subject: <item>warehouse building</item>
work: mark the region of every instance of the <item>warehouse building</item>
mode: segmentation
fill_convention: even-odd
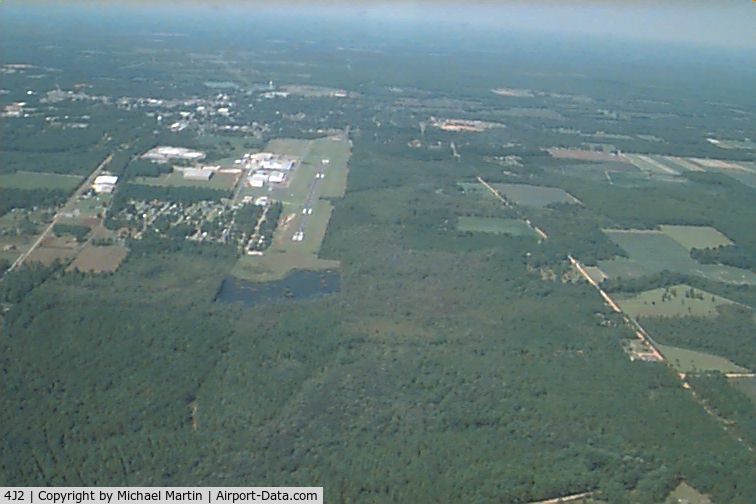
[[[213,174],[214,174],[214,170],[206,168],[184,168],[183,171],[183,178],[190,180],[205,181],[209,181]]]
[[[263,187],[268,179],[267,175],[260,173],[255,173],[250,177],[248,178],[248,182],[251,187]]]
[[[98,194],[105,193],[105,194],[112,193],[115,188],[117,182],[119,177],[112,175],[98,175],[95,179],[92,185],[93,190]]]

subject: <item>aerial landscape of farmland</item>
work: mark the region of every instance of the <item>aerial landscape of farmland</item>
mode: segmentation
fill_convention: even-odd
[[[462,22],[384,19],[377,13],[256,9],[250,6],[78,5],[70,9],[12,2],[0,6],[0,413],[0,486],[322,486],[327,502],[684,503],[751,503],[756,493],[756,68],[753,47],[715,48],[608,36],[475,29]]]

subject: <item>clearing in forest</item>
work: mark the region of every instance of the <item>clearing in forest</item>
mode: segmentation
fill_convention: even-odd
[[[712,354],[690,350],[678,347],[656,344],[657,348],[677,371],[685,373],[707,372],[736,373],[748,373],[749,370],[736,364],[725,358]]]
[[[69,175],[49,173],[18,171],[18,172],[6,174],[0,174],[0,188],[7,189],[16,189],[29,190],[40,189],[72,191],[81,183],[83,177],[76,175]]]
[[[712,501],[705,495],[701,493],[684,481],[681,481],[677,487],[670,493],[665,502],[665,504],[712,504]]]
[[[523,184],[493,183],[492,186],[509,200],[519,205],[539,207],[545,207],[551,204],[558,203],[562,203],[579,204],[580,202],[573,196],[562,189],[557,187],[538,186]]]
[[[732,245],[733,243],[730,239],[715,228],[708,226],[665,225],[658,226],[662,232],[689,250],[696,248],[713,248],[726,245]]]
[[[636,318],[647,316],[663,316],[667,317],[684,316],[718,316],[717,306],[736,303],[730,300],[684,284],[649,290],[633,295],[615,296],[614,298],[623,311]]]

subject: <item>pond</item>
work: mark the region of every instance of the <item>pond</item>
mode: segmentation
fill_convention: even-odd
[[[340,291],[340,273],[334,270],[314,271],[303,270],[293,272],[282,280],[269,282],[251,282],[231,276],[225,278],[214,301],[231,303],[240,302],[249,307],[261,304],[280,301],[305,299],[338,292]]]

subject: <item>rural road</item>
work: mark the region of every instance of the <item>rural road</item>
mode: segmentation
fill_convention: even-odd
[[[651,348],[655,356],[669,368],[674,372],[676,376],[680,379],[682,387],[690,393],[695,401],[713,418],[720,423],[723,429],[742,445],[751,452],[753,452],[753,448],[749,443],[730,428],[726,419],[722,418],[717,412],[712,409],[702,397],[695,391],[686,378],[686,374],[677,371],[658,349],[658,345],[640,324],[632,317],[623,311],[611,298],[588,274],[580,263],[570,255],[568,253],[568,258],[573,265],[579,272],[600,294],[606,303],[616,312],[621,314],[628,325],[635,329],[635,333],[637,337]],[[743,373],[738,375],[748,376],[753,375],[753,373]]]
[[[493,194],[498,199],[507,207],[512,207],[511,203],[505,198],[493,187],[488,183],[481,177],[477,175],[477,180]],[[541,229],[537,226],[533,225],[528,217],[521,219],[535,232],[544,240],[548,239],[548,235]]]
[[[35,241],[29,249],[18,257],[7,271],[8,272],[12,271],[23,264],[23,263],[33,252],[49,234],[64,212],[77,201],[80,196],[91,186],[94,180],[108,163],[112,160],[113,154],[111,153],[106,157],[75,191],[72,195],[55,215],[50,223]]]
[[[623,311],[620,307],[600,286],[587,272],[582,264],[570,254],[566,255],[573,266],[589,284],[597,290],[606,304],[615,312],[622,315],[627,325],[631,327],[636,335],[652,352],[657,359],[671,369],[680,380],[683,388],[691,393],[694,400],[711,416],[721,425],[723,429],[737,441],[753,453],[753,447],[739,435],[731,429],[726,420],[717,414],[696,392],[687,380],[685,374],[677,371],[658,349],[658,345],[638,321]],[[477,180],[507,207],[513,206],[498,191],[481,177],[477,175]],[[540,504],[566,502],[579,499],[583,494],[575,494],[575,496],[569,496],[540,502]],[[548,238],[545,232],[531,223],[529,219],[523,218],[526,223],[544,239]],[[744,376],[749,376],[753,373],[745,373]]]

